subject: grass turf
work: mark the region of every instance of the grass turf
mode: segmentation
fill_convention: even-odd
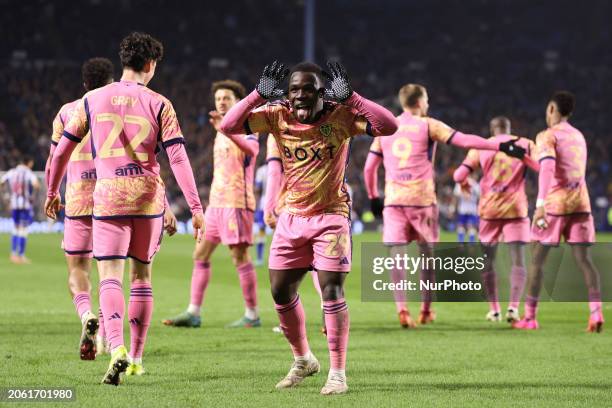
[[[393,303],[360,303],[359,242],[379,240],[378,235],[371,233],[354,237],[353,272],[347,280],[346,292],[351,314],[351,329],[348,360],[349,395],[325,398],[318,394],[329,367],[325,337],[318,332],[321,320],[318,298],[308,277],[302,286],[301,295],[308,318],[308,332],[312,350],[322,363],[322,372],[293,390],[281,392],[274,390],[275,383],[286,373],[293,357],[283,336],[270,330],[278,322],[270,295],[266,268],[258,268],[260,306],[264,328],[247,330],[225,329],[224,325],[241,316],[243,307],[237,275],[224,248],[219,248],[212,260],[213,271],[205,302],[202,329],[181,329],[164,327],[159,321],[183,310],[188,302],[193,242],[187,235],[166,239],[155,263],[153,278],[155,309],[144,358],[147,375],[137,378],[131,377],[119,388],[98,384],[108,364],[108,356],[90,363],[78,359],[79,322],[67,290],[65,261],[59,248],[60,235],[33,235],[29,242],[28,254],[33,265],[12,265],[4,255],[0,260],[0,387],[75,387],[77,402],[51,405],[102,407],[153,406],[397,406],[609,406],[612,395],[610,340],[608,332],[597,335],[585,333],[588,312],[585,303],[542,303],[540,317],[541,331],[516,333],[505,325],[484,322],[487,305],[482,303],[442,303],[434,305],[439,317],[434,324],[409,331],[399,329]],[[0,234],[0,248],[9,248],[9,236]],[[97,278],[94,271],[94,293],[97,293]],[[129,343],[129,330],[126,323],[126,339]]]

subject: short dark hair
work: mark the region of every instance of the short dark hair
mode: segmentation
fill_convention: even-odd
[[[33,156],[32,156],[28,154],[24,154],[21,159],[21,163],[26,164],[30,163],[28,162],[33,162],[34,160]]]
[[[132,32],[121,41],[120,46],[119,54],[122,65],[125,68],[130,68],[138,72],[142,71],[147,61],[160,61],[163,56],[163,47],[162,43],[148,34],[139,32]]]
[[[550,101],[555,103],[559,112],[562,116],[566,117],[570,116],[573,112],[575,107],[575,98],[574,94],[568,91],[557,91],[551,96]]]
[[[399,101],[402,107],[415,107],[418,103],[419,99],[426,93],[426,88],[419,84],[405,84],[399,91],[398,95]]]
[[[89,91],[103,86],[110,82],[114,76],[114,65],[108,58],[100,58],[91,58],[84,63],[82,67],[82,77],[85,88]]]
[[[236,98],[243,99],[246,95],[246,91],[244,86],[240,82],[233,80],[227,79],[224,80],[213,82],[211,90],[212,90],[213,97],[217,90],[221,89],[225,89],[229,90],[233,92]]]
[[[499,127],[501,127],[507,131],[510,131],[511,126],[511,122],[510,119],[505,116],[497,116],[492,119],[490,123],[496,122],[497,123]]]
[[[323,70],[318,64],[306,61],[303,61],[293,66],[290,70],[289,77],[290,77],[296,72],[307,72],[314,73],[323,85],[325,82],[325,78],[323,74]]]

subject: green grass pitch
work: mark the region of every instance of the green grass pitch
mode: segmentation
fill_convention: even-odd
[[[129,379],[119,388],[99,384],[108,362],[108,356],[93,362],[79,360],[77,345],[81,329],[66,286],[66,267],[60,248],[61,235],[33,235],[29,242],[28,254],[33,264],[15,266],[8,262],[9,235],[0,235],[0,248],[6,248],[7,255],[0,257],[0,387],[75,387],[77,401],[62,404],[71,407],[153,407],[172,406],[225,407],[248,406],[274,407],[331,406],[419,406],[494,406],[498,407],[545,406],[563,407],[586,406],[610,406],[612,398],[612,351],[609,331],[596,335],[586,333],[587,307],[584,303],[542,303],[540,317],[541,330],[537,332],[511,331],[506,324],[493,324],[483,321],[488,306],[484,303],[436,304],[438,319],[434,324],[409,331],[399,329],[393,303],[360,303],[359,246],[361,242],[379,240],[378,234],[370,233],[354,237],[353,271],[347,280],[346,297],[350,307],[351,325],[347,373],[350,389],[346,396],[323,397],[318,394],[324,383],[329,366],[325,338],[319,332],[321,318],[318,299],[309,278],[303,282],[301,294],[308,318],[308,329],[311,348],[322,363],[322,372],[293,390],[279,392],[274,389],[275,383],[284,376],[293,358],[283,336],[270,330],[278,322],[270,295],[266,268],[258,268],[261,313],[264,326],[260,329],[238,330],[225,329],[224,325],[242,315],[243,307],[237,275],[225,248],[220,248],[213,259],[213,271],[204,306],[203,327],[199,329],[180,329],[164,327],[159,321],[183,310],[188,303],[193,241],[187,236],[166,238],[155,263],[153,282],[155,309],[144,358],[147,375]],[[94,295],[97,291],[97,276],[94,271]],[[42,406],[38,402],[14,406]],[[126,339],[129,343],[129,330],[126,323]]]

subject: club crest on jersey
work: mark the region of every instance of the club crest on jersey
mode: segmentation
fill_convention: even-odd
[[[328,123],[324,123],[326,124],[322,124],[319,129],[321,134],[326,137],[328,137],[332,135],[333,129],[332,125]]]

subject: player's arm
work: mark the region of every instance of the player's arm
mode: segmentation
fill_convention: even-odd
[[[249,134],[245,136],[244,134],[228,134],[227,137],[231,139],[240,149],[244,153],[248,156],[256,157],[259,151],[259,143],[256,135]],[[209,114],[210,118],[209,121],[211,124],[218,132],[222,132],[221,128],[221,124],[223,117],[219,112],[215,111],[210,111]]]
[[[60,115],[61,109],[56,115],[53,121],[52,125],[53,129],[50,146],[49,155],[45,165],[45,181],[48,188],[49,185],[50,167],[54,152],[58,144],[61,139],[64,129],[64,125]]]
[[[473,149],[501,151],[512,157],[522,159],[525,154],[525,149],[519,146],[515,145],[516,140],[512,140],[507,142],[500,142],[493,140],[483,138],[477,135],[467,134],[458,131],[451,128],[442,122],[432,118],[427,118],[429,126],[429,133],[431,138],[436,141],[467,149]]]
[[[523,158],[523,162],[531,169],[536,172],[540,171],[540,164],[537,158],[536,154],[537,150],[535,144],[529,139],[528,145],[527,152]]]
[[[243,134],[269,133],[271,130],[267,118],[267,114],[265,110],[252,111],[266,102],[266,100],[276,98],[284,94],[278,87],[282,82],[288,73],[283,64],[274,61],[274,63],[265,67],[257,85],[256,89],[235,105],[226,113],[221,122],[220,127],[221,132],[227,136]]]
[[[337,100],[337,101],[353,108],[362,116],[366,119],[368,123],[366,133],[372,136],[385,136],[394,134],[398,128],[396,120],[394,116],[390,111],[378,104],[363,97],[352,90],[348,76],[344,67],[339,63],[328,62],[327,65],[331,73],[323,73],[330,82],[331,89],[325,91],[326,97]]]
[[[275,211],[283,183],[283,173],[282,164],[280,158],[269,158],[267,165],[267,185],[264,203],[264,222],[271,228],[275,228],[276,220],[278,216]]]
[[[162,105],[160,126],[162,146],[165,150],[168,156],[171,169],[178,184],[187,202],[192,214],[192,222],[194,229],[194,238],[201,239],[201,230],[204,225],[203,210],[196,185],[192,169],[185,147],[185,141],[181,132],[176,113],[171,103],[168,101]]]
[[[264,222],[271,228],[275,228],[278,215],[275,211],[279,200],[283,183],[283,174],[282,161],[276,140],[272,134],[269,134],[267,138],[266,145],[267,181],[263,207],[264,213]]]
[[[60,208],[59,187],[65,174],[70,157],[76,147],[87,133],[89,129],[89,125],[85,109],[85,99],[83,98],[78,103],[73,114],[63,132],[52,158],[49,172],[47,198],[45,205],[45,212],[50,218],[55,219]]]
[[[378,169],[383,160],[382,150],[380,146],[380,139],[375,138],[370,148],[364,168],[364,180],[368,197],[370,200],[370,205],[372,213],[377,217],[382,216],[383,207],[383,203],[379,195],[378,188]]]
[[[554,177],[556,162],[556,151],[555,147],[556,143],[555,139],[552,133],[548,131],[539,133],[536,139],[536,143],[537,155],[540,167],[538,179],[538,192],[536,204],[536,209],[533,218],[534,224],[541,228],[547,228],[544,205]]]
[[[456,169],[453,175],[453,178],[455,182],[463,186],[465,183],[470,173],[477,169],[479,165],[479,154],[477,149],[471,149],[466,156],[466,157],[459,167]]]

